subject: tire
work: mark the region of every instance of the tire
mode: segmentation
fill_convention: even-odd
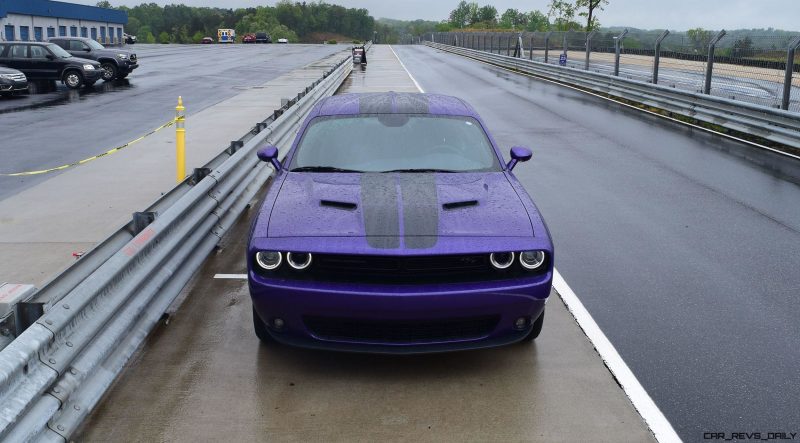
[[[535,340],[540,334],[542,330],[545,313],[544,309],[533,325],[532,329],[529,333],[522,341],[525,342],[529,342]]]
[[[62,81],[68,88],[73,89],[78,89],[82,86],[84,82],[83,75],[79,71],[75,70],[69,70],[63,74]]]
[[[275,341],[270,334],[265,324],[256,311],[253,307],[253,319],[255,335],[258,337],[261,342],[267,344],[271,344],[275,342]]]
[[[103,70],[102,79],[106,82],[112,81],[116,79],[118,75],[118,68],[114,63],[110,62],[103,62],[101,65],[101,69]]]

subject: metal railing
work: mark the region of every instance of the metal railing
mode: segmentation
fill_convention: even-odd
[[[793,111],[800,113],[800,34],[769,35],[717,32],[703,32],[699,34],[673,33],[666,31],[626,31],[618,32],[455,32],[426,34],[423,39],[432,42],[508,56],[516,55],[521,58],[607,74],[735,100]]]
[[[664,110],[705,122],[795,148],[800,149],[800,114],[772,108],[694,92],[684,91],[657,84],[565,66],[557,66],[524,58],[436,43],[425,42],[429,46],[514,70],[538,76]]]
[[[22,332],[0,352],[0,441],[66,441],[96,404],[130,357],[206,258],[272,175],[272,166],[256,158],[256,149],[265,143],[288,146],[309,110],[319,99],[334,94],[352,69],[349,54],[269,118],[257,124],[249,134],[231,144],[229,148],[145,211],[135,214],[132,221],[100,244],[37,293],[34,299],[19,309],[38,305],[41,315],[31,326],[15,325]]]

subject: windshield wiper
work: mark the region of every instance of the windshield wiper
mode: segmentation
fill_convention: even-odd
[[[298,167],[289,171],[292,172],[328,172],[351,173],[362,173],[363,171],[339,168],[330,166],[306,166],[302,167]]]
[[[454,173],[459,171],[448,170],[442,169],[437,169],[430,168],[426,169],[399,169],[395,170],[381,171],[384,173]]]

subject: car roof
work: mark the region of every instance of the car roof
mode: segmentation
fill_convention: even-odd
[[[467,116],[480,119],[473,107],[457,97],[438,94],[415,93],[382,92],[380,93],[358,93],[337,95],[322,100],[312,112],[312,116],[356,115],[361,114],[421,114]]]

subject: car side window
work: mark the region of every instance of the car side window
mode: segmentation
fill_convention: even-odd
[[[30,57],[33,59],[46,59],[48,54],[48,52],[44,47],[38,46],[31,46],[30,49]]]
[[[28,58],[27,57],[27,46],[25,45],[14,45],[11,49],[10,54],[11,58],[18,59]]]
[[[69,50],[74,51],[84,51],[82,50],[89,48],[84,43],[79,41],[73,40],[74,41],[69,41]]]
[[[7,45],[4,45],[0,44],[0,56],[2,56],[5,50],[6,46]]]
[[[55,44],[64,49],[68,49],[67,46],[66,42],[62,40],[52,40],[51,38],[50,42]]]

